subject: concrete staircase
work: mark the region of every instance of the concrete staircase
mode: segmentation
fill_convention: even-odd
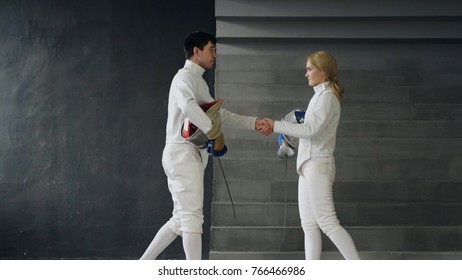
[[[320,49],[328,50],[336,56],[340,70],[340,79],[346,87],[346,98],[342,106],[342,117],[338,132],[336,156],[337,172],[334,194],[338,216],[342,224],[352,236],[363,259],[462,259],[462,56],[459,51],[462,45],[459,39],[430,41],[432,34],[423,34],[421,39],[405,40],[393,38],[376,42],[356,38],[340,41],[336,39],[322,40],[296,34],[297,38],[281,39],[282,30],[276,31],[275,38],[263,38],[259,30],[241,34],[229,26],[236,18],[227,19],[228,14],[220,10],[226,1],[217,1],[217,29],[219,57],[216,72],[215,97],[226,99],[224,107],[235,113],[278,119],[294,108],[305,109],[313,92],[304,79],[306,55]],[[277,158],[277,135],[265,137],[253,132],[224,129],[229,153],[221,159],[236,207],[237,217],[235,221],[218,161],[214,161],[214,179],[210,259],[303,259],[303,234],[300,225],[297,203],[297,178],[294,159],[286,161]],[[322,259],[341,259],[342,257],[329,239],[324,236]],[[260,19],[243,18],[240,31],[247,26],[255,27]],[[288,27],[300,18],[293,19],[277,18],[279,24]],[[275,9],[264,8],[266,12],[277,10],[276,1],[270,1]],[[237,14],[237,7],[226,7]]]
[[[445,96],[435,95],[436,88],[421,88],[415,86],[377,84],[372,86],[365,83],[369,78],[363,77],[361,72],[349,70],[341,73],[347,87],[347,98],[343,104],[342,119],[339,129],[336,155],[337,173],[334,195],[339,219],[355,240],[363,258],[372,259],[461,258],[462,244],[462,157],[462,99],[461,88],[453,87]],[[221,159],[236,206],[237,217],[235,221],[221,171],[216,162],[214,168],[214,201],[212,207],[211,259],[230,259],[302,258],[303,238],[297,207],[297,177],[294,159],[286,161],[276,158],[277,144],[276,135],[266,138],[256,133],[245,131],[225,130],[229,153]],[[274,56],[247,57],[243,56],[221,56],[219,65],[242,65],[243,69],[225,70],[225,78],[218,69],[216,75],[216,95],[225,99],[225,107],[231,111],[246,114],[279,118],[291,108],[298,107],[305,108],[312,90],[294,79],[303,75],[303,69],[289,72],[284,84],[262,80],[258,69],[248,70],[253,64],[248,60],[270,61],[282,59]],[[325,237],[323,258],[341,258],[333,244]],[[387,72],[377,73],[384,79],[393,84],[395,72],[386,79]],[[261,82],[243,84],[244,78]],[[353,87],[353,78],[359,81],[357,86]]]

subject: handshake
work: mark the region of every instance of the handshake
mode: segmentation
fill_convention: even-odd
[[[267,118],[262,118],[264,119],[257,118],[256,122],[255,123],[255,130],[261,133],[266,136],[267,136],[271,135],[274,131],[274,120]]]

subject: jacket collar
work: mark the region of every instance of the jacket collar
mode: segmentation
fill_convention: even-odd
[[[205,69],[190,60],[186,60],[184,67],[185,69],[189,69],[194,72],[202,76],[205,71]]]
[[[314,87],[313,88],[315,92],[315,94],[316,94],[320,93],[326,89],[330,82],[326,82],[322,83]]]

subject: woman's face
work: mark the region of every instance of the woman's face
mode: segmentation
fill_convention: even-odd
[[[326,80],[324,72],[315,67],[311,64],[310,60],[308,60],[306,66],[307,71],[305,77],[307,78],[309,86],[314,87],[322,83],[326,82]]]

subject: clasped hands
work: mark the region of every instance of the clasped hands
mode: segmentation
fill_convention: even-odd
[[[274,120],[267,118],[262,118],[264,119],[257,118],[257,119],[255,123],[255,130],[261,133],[266,136],[267,136],[271,135],[274,131]]]

